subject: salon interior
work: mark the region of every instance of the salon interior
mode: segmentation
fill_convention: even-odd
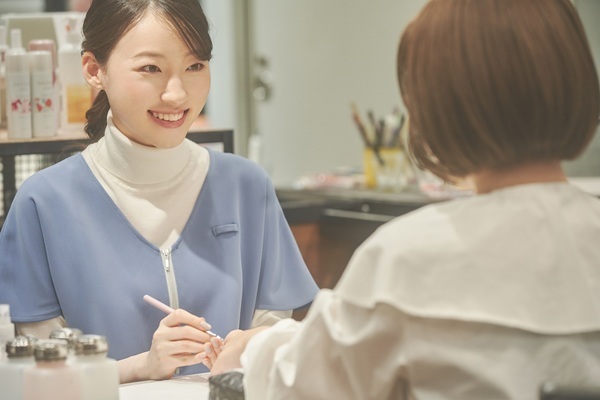
[[[472,195],[467,183],[455,186],[416,168],[406,151],[406,137],[410,123],[399,95],[395,67],[396,49],[401,32],[425,4],[426,0],[315,0],[293,1],[269,0],[200,0],[209,21],[214,48],[211,63],[211,89],[205,108],[190,132],[190,137],[200,144],[245,157],[259,164],[274,182],[278,199],[311,274],[320,288],[334,288],[356,248],[379,227],[392,219],[429,204],[449,201]],[[4,119],[0,133],[1,187],[0,220],[1,224],[21,183],[31,174],[55,162],[76,144],[85,144],[86,139],[80,123],[62,125],[63,119],[59,114],[55,131],[27,137],[9,137]],[[20,28],[23,48],[36,39],[52,39],[60,59],[62,48],[80,28],[89,0],[0,0],[1,47],[11,47],[11,29]],[[578,160],[563,164],[571,182],[600,198],[600,134],[596,134],[588,149]],[[596,63],[600,67],[600,0],[573,0],[584,24]],[[122,394],[121,398],[148,398],[161,390],[154,386],[129,397]],[[8,85],[3,71],[2,84]],[[5,103],[1,117],[6,118]]]

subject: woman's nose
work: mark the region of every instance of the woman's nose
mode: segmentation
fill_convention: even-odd
[[[163,92],[161,97],[162,101],[171,105],[177,106],[183,104],[187,98],[187,93],[184,86],[182,79],[177,76],[174,76],[169,79]]]

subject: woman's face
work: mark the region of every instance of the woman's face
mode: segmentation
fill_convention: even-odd
[[[114,49],[107,63],[98,73],[98,77],[109,99],[114,123],[118,129],[130,139],[140,144],[160,148],[171,148],[180,144],[184,139],[192,123],[198,116],[205,104],[210,86],[210,76],[209,63],[198,59],[189,49],[176,33],[150,12],[121,39]]]

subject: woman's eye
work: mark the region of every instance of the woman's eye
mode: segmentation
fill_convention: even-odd
[[[160,70],[157,66],[153,65],[148,65],[141,68],[142,71],[152,73],[156,72],[160,72]]]
[[[203,69],[204,68],[204,64],[202,63],[197,63],[192,65],[187,69],[194,71],[198,71]]]

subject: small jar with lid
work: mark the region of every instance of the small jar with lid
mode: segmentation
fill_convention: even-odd
[[[118,368],[116,360],[108,357],[108,344],[105,336],[97,335],[87,334],[79,337],[75,347],[75,353],[76,353],[74,365],[80,370],[82,378],[82,400],[119,400],[119,377]]]
[[[0,398],[4,400],[21,400],[23,395],[23,378],[24,370],[28,367],[32,367],[35,363],[33,354],[34,350],[34,343],[28,337],[22,336],[18,336],[7,342],[5,346],[7,359],[6,362],[0,364]]]
[[[49,336],[49,339],[65,340],[68,346],[68,350],[67,363],[72,363],[75,355],[75,349],[78,339],[82,336],[82,332],[80,329],[67,327],[62,327],[64,328],[59,328],[52,331]]]
[[[35,365],[24,370],[23,379],[24,385],[23,396],[23,400],[81,400],[81,374],[77,368],[67,364],[68,347],[66,340],[56,339],[39,340],[35,345],[34,350]]]

